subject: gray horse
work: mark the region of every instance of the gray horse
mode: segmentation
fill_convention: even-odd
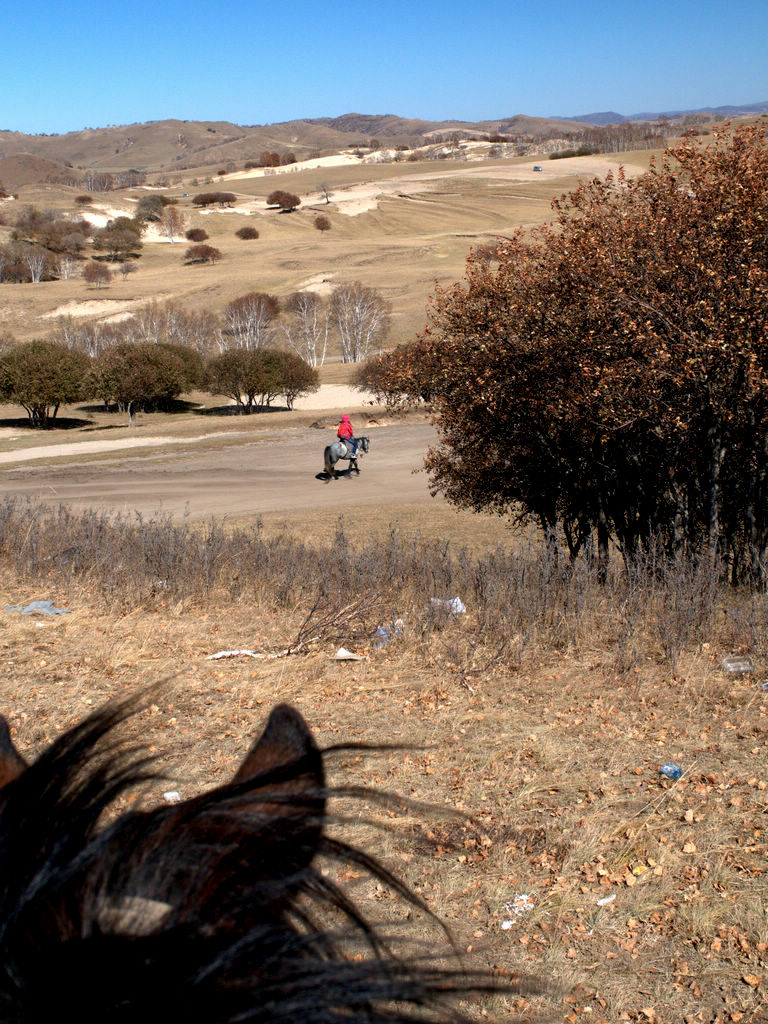
[[[325,473],[331,479],[336,479],[336,464],[342,460],[349,460],[349,474],[354,470],[359,474],[358,458],[369,451],[370,442],[368,436],[363,436],[356,439],[358,443],[356,456],[351,455],[345,442],[341,440],[336,441],[326,447],[324,453]]]

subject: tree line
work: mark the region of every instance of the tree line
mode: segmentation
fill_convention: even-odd
[[[92,355],[58,341],[36,340],[7,348],[0,357],[0,400],[21,406],[26,412],[32,427],[47,428],[55,419],[61,406],[94,399],[103,402],[105,408],[124,410],[132,423],[137,410],[166,410],[180,395],[199,390],[233,399],[239,412],[247,413],[269,406],[282,395],[289,410],[298,396],[318,390],[318,372],[293,353],[272,348],[255,350],[233,349],[205,361],[193,347],[165,342],[117,342]]]
[[[612,545],[628,557],[660,540],[667,551],[710,551],[728,563],[733,581],[768,579],[768,143],[765,126],[722,127],[704,145],[692,135],[671,149],[641,177],[596,179],[554,202],[555,223],[499,241],[492,252],[470,254],[465,281],[435,292],[428,330],[416,341],[367,363],[359,382],[393,403],[431,402],[440,438],[426,460],[432,488],[456,504],[536,522],[549,538],[563,537],[574,557],[590,548],[605,566]]]
[[[207,310],[191,311],[174,302],[163,304],[152,302],[117,324],[104,324],[63,317],[50,337],[19,345],[9,334],[0,339],[0,399],[23,406],[34,426],[46,426],[62,405],[92,397],[125,408],[157,406],[195,388],[230,397],[244,413],[270,404],[281,394],[290,409],[297,396],[317,389],[317,367],[324,363],[331,338],[340,341],[343,361],[360,361],[384,343],[389,326],[389,305],[375,289],[354,282],[337,285],[327,301],[313,292],[299,291],[282,299],[254,290],[228,302],[219,315]]]

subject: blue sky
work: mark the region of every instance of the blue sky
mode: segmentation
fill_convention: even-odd
[[[504,0],[394,0],[388,3],[304,0],[265,3],[222,0],[220,6],[195,0],[133,0],[127,4],[53,0],[31,0],[24,4],[9,4],[0,15],[0,129],[49,133],[170,118],[230,121],[246,125],[356,112],[442,119],[480,120],[517,114],[574,115],[610,109],[624,114],[768,100],[768,3],[742,0],[661,0],[577,3]]]

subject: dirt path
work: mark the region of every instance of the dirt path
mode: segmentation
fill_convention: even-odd
[[[421,466],[426,448],[435,440],[435,431],[428,423],[371,428],[371,453],[361,461],[361,474],[350,478],[346,473],[331,483],[317,477],[323,471],[323,449],[334,438],[333,431],[308,428],[287,428],[277,440],[263,439],[222,448],[219,440],[215,451],[191,450],[185,445],[170,454],[134,456],[128,454],[109,462],[77,462],[77,449],[70,464],[5,468],[0,471],[0,485],[4,494],[35,497],[52,504],[62,504],[76,508],[96,508],[150,515],[164,512],[174,517],[245,516],[271,512],[332,509],[405,503],[432,503],[425,474],[412,474]]]

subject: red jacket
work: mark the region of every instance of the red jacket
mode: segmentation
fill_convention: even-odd
[[[354,438],[354,432],[349,417],[344,415],[337,431],[337,436],[341,439],[345,440]]]

